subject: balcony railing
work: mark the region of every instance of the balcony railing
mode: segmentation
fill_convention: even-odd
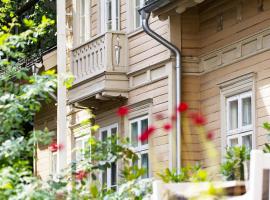
[[[116,72],[125,72],[127,64],[126,63],[126,56],[124,52],[126,52],[126,37],[124,33],[118,32],[107,32],[107,33],[92,39],[72,50],[72,62],[71,66],[74,77],[75,75],[75,80],[74,85],[75,85],[92,78],[102,73],[107,71],[111,72],[115,71]]]

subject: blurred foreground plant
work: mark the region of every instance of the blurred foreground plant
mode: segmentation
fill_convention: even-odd
[[[159,173],[158,176],[166,183],[170,183],[189,182],[200,182],[209,181],[207,173],[207,171],[202,169],[203,168],[199,165],[194,165],[196,166],[189,166],[181,168],[180,172],[178,173],[177,174],[177,170],[172,170],[166,169],[164,173]]]
[[[221,171],[222,175],[227,179],[225,180],[245,180],[245,168],[246,162],[250,160],[250,150],[244,146],[236,146],[232,147],[227,147],[226,152],[225,158],[226,160],[221,166]]]

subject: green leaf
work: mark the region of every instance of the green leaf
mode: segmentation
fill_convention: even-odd
[[[99,193],[99,191],[97,187],[97,185],[93,184],[91,184],[90,189],[91,194],[93,198],[97,198]]]
[[[28,19],[24,18],[23,21],[26,26],[30,28],[34,26],[35,24],[33,20]]]
[[[263,128],[267,130],[268,131],[270,131],[270,123],[266,122],[263,123]]]

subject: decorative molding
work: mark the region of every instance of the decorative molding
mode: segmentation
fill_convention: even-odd
[[[151,109],[152,103],[153,105],[153,99],[151,98],[147,98],[149,99],[146,99],[142,101],[135,103],[131,105],[129,105],[130,111],[128,117],[129,120],[142,116],[147,115],[149,115],[149,113]]]
[[[132,89],[144,86],[151,83],[155,82],[155,81],[163,79],[168,76],[168,73],[165,65],[161,65],[161,66],[153,68],[154,67],[145,69],[145,71],[138,71],[142,73],[137,73],[131,76],[130,75],[129,82],[130,89]]]
[[[222,94],[226,97],[231,95],[235,95],[235,93],[243,92],[246,90],[251,90],[253,86],[256,73],[252,72],[252,73],[245,74],[236,78],[235,78],[221,82],[217,84],[219,87]]]
[[[200,73],[206,73],[223,67],[234,63],[263,52],[269,50],[270,50],[270,28],[268,28],[253,35],[242,39],[236,42],[215,50],[207,54],[205,54],[199,57],[200,60],[199,65]]]

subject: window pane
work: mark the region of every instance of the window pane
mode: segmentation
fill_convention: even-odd
[[[112,162],[111,171],[111,185],[112,189],[116,189],[117,183],[117,166],[115,161],[113,164]]]
[[[75,142],[76,153],[75,157],[76,155],[76,160],[77,162],[81,161],[83,157],[82,158],[82,153],[83,143],[81,139],[77,139]]]
[[[102,141],[106,141],[106,140],[108,136],[107,131],[102,131],[101,135],[101,139]]]
[[[107,185],[107,168],[106,170],[102,171],[102,184],[103,186]]]
[[[84,16],[85,12],[85,0],[81,0],[81,15]]]
[[[138,160],[136,160],[132,162],[132,166],[135,167],[135,166],[139,167],[138,162]],[[136,173],[134,169],[133,172],[134,173]]]
[[[116,128],[112,128],[111,131],[111,136],[114,137],[112,136],[117,136],[117,128],[115,127]]]
[[[143,119],[145,120],[141,120],[141,133],[143,133],[146,129],[147,131],[148,125],[148,119]],[[142,145],[148,144],[148,140],[146,140],[142,142]]]
[[[88,138],[84,138],[83,143],[83,156],[82,154],[83,158],[84,159],[85,159],[87,155],[86,154],[86,153],[90,153],[89,150],[90,150],[90,146],[88,142]]]
[[[81,42],[84,42],[85,38],[85,8],[86,8],[85,4],[85,0],[81,0],[80,5],[80,17],[81,15],[80,20],[80,38]]]
[[[233,138],[231,139],[230,140],[230,146],[233,146],[231,147],[236,146],[238,145],[238,138]]]
[[[149,176],[149,165],[148,154],[146,153],[144,154],[142,154],[141,157],[142,168],[146,169],[146,172],[143,176],[143,178],[148,178]]]
[[[136,0],[135,7],[135,28],[137,28],[141,26],[141,22],[140,17],[138,10],[140,9],[140,1],[142,0]]]
[[[133,147],[137,147],[138,145],[138,124],[139,123],[135,122],[131,124],[131,139],[132,145]]]
[[[107,26],[107,30],[111,30],[112,28],[112,2],[111,0],[107,0],[106,7],[106,15],[107,17],[106,22]]]
[[[119,17],[120,19],[119,14],[119,0],[116,0],[116,30],[120,29],[119,28]]]
[[[252,124],[252,119],[251,114],[252,116],[251,105],[251,97],[247,97],[247,98],[242,99],[242,126],[244,126]]]
[[[111,129],[111,137],[114,138],[112,141],[113,142],[116,144],[117,141],[115,140],[117,136],[117,128],[115,127]]]
[[[252,149],[252,135],[247,135],[242,137],[243,145],[245,145],[248,149]]]
[[[238,128],[238,101],[237,100],[229,102],[229,120],[228,118],[229,124],[229,130],[233,130],[237,128]]]

